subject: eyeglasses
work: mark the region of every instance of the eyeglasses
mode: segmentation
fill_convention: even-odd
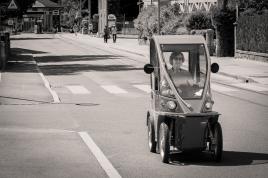
[[[179,60],[183,61],[185,59],[182,57],[174,57],[173,60]]]

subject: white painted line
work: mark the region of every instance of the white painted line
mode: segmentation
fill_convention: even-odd
[[[102,85],[101,87],[103,88],[110,93],[115,94],[121,94],[128,93],[126,90],[122,89],[117,86],[113,85]]]
[[[54,103],[60,103],[60,100],[57,94],[54,90],[52,90],[48,81],[44,76],[42,72],[40,70],[38,66],[37,68],[38,72],[42,79],[46,87],[49,91],[51,94],[53,98]]]
[[[90,91],[89,91],[84,87],[80,85],[68,85],[70,86],[65,86],[74,94],[90,94]]]
[[[0,70],[0,81],[1,83],[1,78],[2,72]]]
[[[235,86],[246,89],[254,91],[258,91],[259,92],[264,91],[268,91],[268,88],[263,87],[259,86],[255,85],[257,84],[251,83],[253,84],[247,83],[242,83],[240,84],[232,84]]]
[[[96,158],[101,166],[110,178],[121,178],[120,174],[117,171],[113,166],[110,161],[106,158],[104,154],[101,150],[95,143],[88,133],[86,132],[78,132],[80,136],[85,143]]]
[[[211,85],[212,90],[214,90],[220,92],[232,92],[237,91],[239,90],[227,87],[213,83]]]
[[[150,93],[151,91],[151,89],[149,85],[132,85],[135,87],[141,90],[147,92],[145,93]]]
[[[36,64],[37,68],[37,70],[43,81],[45,86],[49,91],[53,98],[53,103],[60,103],[60,99],[56,92],[53,90],[52,90],[50,85],[48,81],[44,76],[39,67],[37,62],[33,59],[33,63]]]

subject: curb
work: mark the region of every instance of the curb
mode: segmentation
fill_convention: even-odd
[[[253,79],[248,77],[244,77],[237,75],[227,73],[223,72],[218,72],[219,75],[221,75],[225,76],[239,80],[241,80],[245,82],[246,83],[259,83]]]

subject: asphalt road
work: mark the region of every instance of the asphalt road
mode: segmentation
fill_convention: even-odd
[[[224,146],[223,161],[215,164],[208,155],[190,154],[176,156],[170,164],[163,164],[160,160],[160,155],[149,152],[147,144],[146,112],[149,108],[150,96],[148,92],[149,78],[143,71],[143,65],[149,60],[139,55],[110,48],[104,44],[88,43],[73,39],[57,38],[53,35],[26,35],[16,37],[11,43],[13,50],[21,57],[12,59],[2,77],[0,84],[0,177],[116,177],[178,177],[183,178],[202,177],[206,178],[225,177],[267,177],[268,149],[268,120],[268,97],[266,93],[258,93],[228,86],[229,79],[212,82],[215,103],[214,110],[221,113],[220,120],[223,130]],[[12,80],[20,87],[19,91],[12,89]],[[44,85],[48,82],[50,90]]]

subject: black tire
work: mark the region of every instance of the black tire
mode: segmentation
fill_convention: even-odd
[[[169,132],[169,128],[167,124],[164,122],[162,122],[160,126],[159,133],[159,149],[161,157],[163,163],[167,163],[169,162],[170,146]]]
[[[223,146],[223,142],[222,129],[220,124],[218,123],[216,123],[213,128],[213,140],[214,140],[211,147],[211,150],[213,154],[213,158],[216,162],[220,162],[222,159]]]
[[[151,121],[150,120],[149,118],[148,125],[148,130],[147,128],[148,132],[148,144],[150,152],[156,153],[156,147],[155,134],[154,127]]]

